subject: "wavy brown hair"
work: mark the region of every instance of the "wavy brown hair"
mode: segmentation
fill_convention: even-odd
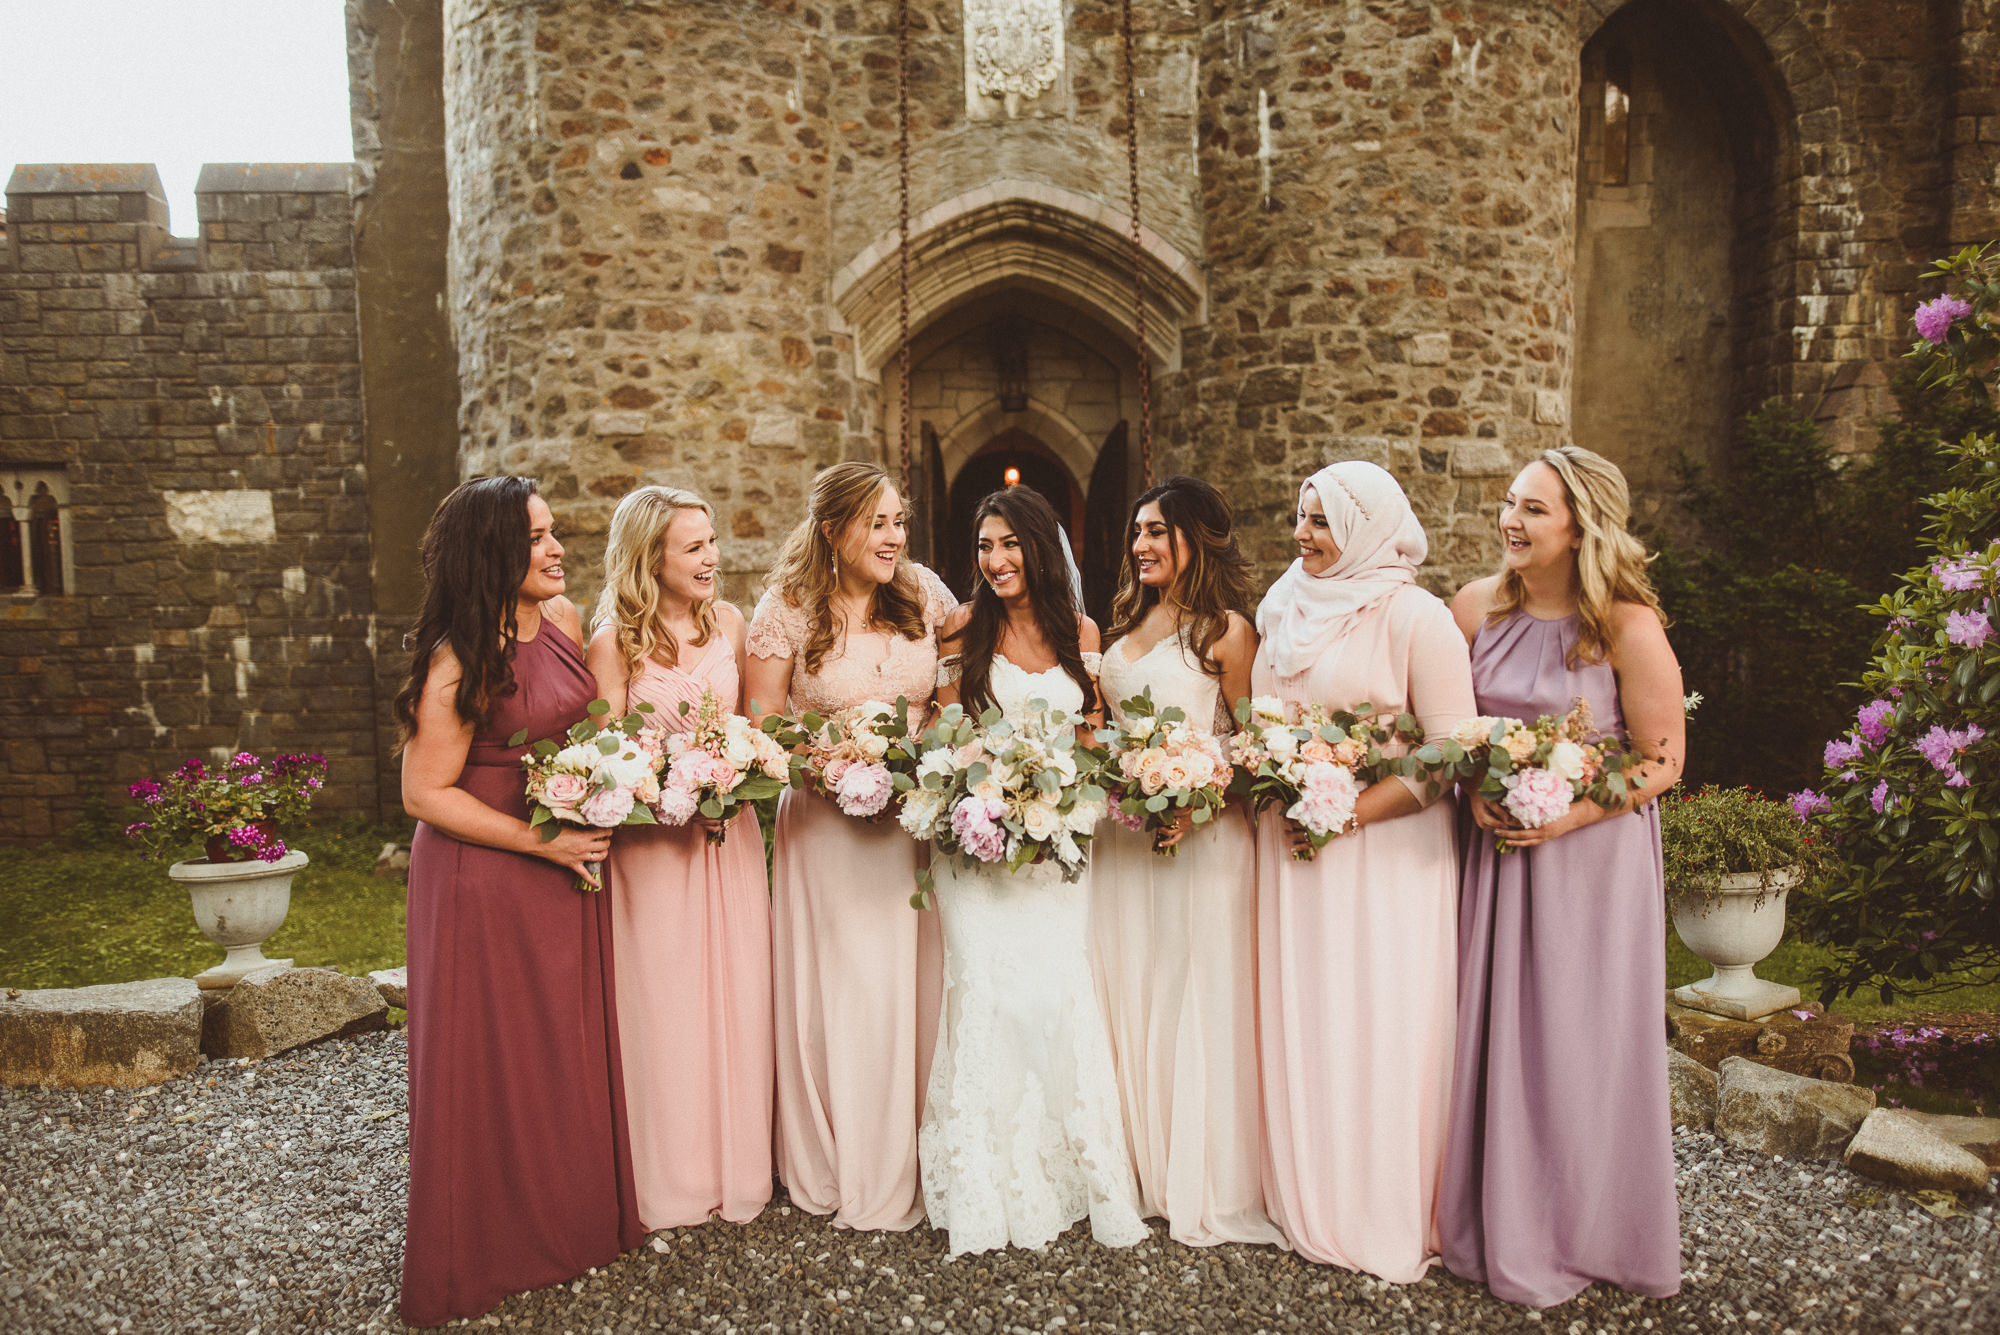
[[[612,627],[629,680],[647,659],[657,657],[678,665],[680,646],[662,620],[662,588],[658,574],[665,554],[667,532],[675,517],[685,511],[698,511],[714,521],[711,505],[689,490],[651,484],[627,493],[613,513],[605,558],[605,582],[593,614],[595,628]],[[717,631],[714,596],[702,600],[692,609],[697,632],[691,644],[696,647],[706,646]]]
[[[1227,632],[1229,611],[1247,616],[1251,590],[1248,562],[1240,551],[1234,529],[1233,511],[1221,492],[1206,481],[1186,475],[1172,475],[1139,496],[1131,508],[1119,585],[1103,641],[1106,649],[1134,631],[1163,596],[1161,591],[1141,583],[1130,539],[1139,511],[1149,503],[1157,503],[1180,555],[1180,567],[1167,594],[1178,610],[1177,625],[1188,627],[1190,644],[1202,671],[1219,680],[1222,668],[1213,655],[1214,646]]]
[[[1615,464],[1592,451],[1573,445],[1543,451],[1536,460],[1549,466],[1561,481],[1574,525],[1583,540],[1575,555],[1578,576],[1579,634],[1568,655],[1568,667],[1605,662],[1611,649],[1611,612],[1617,602],[1633,602],[1649,607],[1665,625],[1670,624],[1645,569],[1651,558],[1628,527],[1630,504],[1628,482]],[[1502,567],[1488,624],[1505,619],[1524,605],[1526,593],[1518,572]]]
[[[807,632],[802,665],[807,674],[817,673],[838,635],[830,599],[838,586],[835,541],[857,521],[870,515],[882,494],[893,486],[888,474],[873,462],[854,460],[833,465],[816,475],[809,493],[807,515],[793,528],[767,578],[767,585],[806,616]],[[906,545],[899,554],[893,579],[875,588],[868,613],[868,621],[885,625],[908,640],[922,640],[927,633],[923,593]]]
[[[526,502],[537,490],[535,480],[522,477],[473,478],[452,491],[437,507],[423,537],[419,553],[426,586],[416,625],[403,642],[412,651],[408,675],[392,706],[399,725],[399,748],[415,734],[418,706],[437,650],[448,647],[462,669],[453,705],[461,718],[477,727],[486,721],[495,703],[515,690],[513,666],[517,642],[517,599],[532,556]]]
[[[989,516],[1007,523],[1021,544],[1024,582],[1039,628],[1055,652],[1058,665],[1081,687],[1086,713],[1097,704],[1097,687],[1083,664],[1079,644],[1080,609],[1071,586],[1059,522],[1047,499],[1029,487],[1015,486],[990,493],[979,501],[973,516],[973,569],[977,571],[978,529]],[[961,658],[960,700],[968,714],[976,716],[995,703],[990,684],[991,666],[1008,612],[985,578],[975,577],[969,619],[949,641]]]

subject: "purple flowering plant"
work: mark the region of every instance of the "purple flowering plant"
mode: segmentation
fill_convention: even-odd
[[[1885,623],[1859,681],[1868,698],[1845,733],[1826,742],[1821,780],[1792,798],[1793,812],[1823,837],[1833,855],[1818,890],[1798,900],[1792,916],[1802,934],[1833,949],[1833,960],[1818,978],[1827,1001],[1863,986],[1878,987],[1885,1001],[2000,975],[2000,635],[2000,438],[1976,433],[1940,449],[1947,463],[1946,488],[1926,498],[1925,559],[1869,610]],[[1992,330],[2000,305],[2000,247],[1967,250],[1933,268],[1950,290],[1918,313],[1923,337],[1909,354],[1923,364],[1924,382],[1983,393],[1991,386],[2000,341]]]
[[[148,858],[165,858],[202,847],[217,861],[279,860],[291,850],[279,831],[300,826],[327,777],[327,760],[319,754],[279,753],[267,758],[241,751],[213,764],[191,757],[163,779],[141,778],[128,788],[139,809],[124,833]]]

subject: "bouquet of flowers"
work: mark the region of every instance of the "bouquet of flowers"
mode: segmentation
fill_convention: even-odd
[[[594,828],[657,823],[651,805],[659,800],[662,753],[657,734],[644,728],[653,707],[644,703],[621,719],[611,720],[608,702],[600,698],[589,703],[585,717],[568,729],[563,745],[552,739],[538,740],[522,758],[530,813],[529,822],[545,843],[554,841],[562,824]],[[509,746],[523,745],[528,735],[524,728],[509,739]],[[597,888],[580,877],[576,888],[590,890]]]
[[[1187,725],[1185,712],[1176,706],[1157,707],[1148,688],[1118,707],[1122,723],[1098,731],[1098,739],[1109,749],[1103,782],[1110,795],[1109,814],[1113,820],[1135,831],[1167,829],[1185,811],[1192,826],[1209,822],[1222,807],[1233,770],[1219,738]],[[1171,857],[1179,852],[1177,844],[1161,848],[1156,839],[1154,849]]]
[[[160,857],[192,844],[202,844],[208,862],[277,861],[291,851],[277,830],[303,821],[315,793],[323,787],[328,765],[323,756],[283,753],[265,759],[246,751],[212,766],[195,757],[187,760],[163,781],[147,778],[132,783],[129,792],[142,806],[141,818],[126,826],[125,835],[144,848],[146,857]]]
[[[1416,774],[1419,763],[1409,748],[1422,742],[1422,730],[1413,715],[1380,716],[1365,702],[1352,711],[1336,711],[1315,703],[1297,707],[1291,722],[1284,701],[1268,696],[1238,702],[1236,713],[1240,727],[1230,740],[1231,757],[1238,771],[1233,787],[1259,810],[1276,804],[1309,835],[1309,845],[1293,855],[1307,862],[1353,819],[1356,802],[1364,788],[1386,776]]]
[[[777,795],[792,776],[794,758],[778,734],[784,723],[773,715],[760,728],[742,716],[725,711],[713,692],[705,690],[698,707],[694,707],[693,729],[663,733],[667,767],[655,800],[655,813],[662,824],[680,826],[699,814],[713,821],[727,821],[745,805]],[[727,826],[709,829],[707,839],[712,845],[724,842]],[[679,709],[684,718],[692,707],[684,700]]]
[[[897,795],[915,789],[920,739],[910,734],[908,700],[901,696],[892,704],[870,700],[825,717],[809,712],[801,717],[798,728],[783,738],[788,744],[804,748],[803,762],[792,780],[798,787],[810,783],[814,789],[834,802],[844,814],[865,819],[876,819],[888,813]]]
[[[1454,731],[1452,753],[1444,758],[1464,778],[1476,780],[1478,794],[1502,807],[1525,828],[1538,828],[1562,818],[1577,801],[1587,798],[1608,809],[1617,806],[1636,783],[1623,773],[1642,759],[1623,741],[1595,733],[1588,704],[1580,699],[1566,715],[1544,715],[1531,724],[1519,719],[1482,716],[1463,721]]]
[[[1053,859],[1066,881],[1080,877],[1094,826],[1106,813],[1106,794],[1098,781],[1105,753],[1077,742],[1076,730],[1082,719],[1036,701],[1026,721],[1007,720],[997,708],[987,710],[975,724],[956,703],[945,708],[936,724],[924,736],[913,789],[907,795],[898,821],[914,838],[935,840],[940,850],[967,863],[1004,863],[1010,871]],[[913,906],[926,907],[933,884],[929,872],[921,872]]]

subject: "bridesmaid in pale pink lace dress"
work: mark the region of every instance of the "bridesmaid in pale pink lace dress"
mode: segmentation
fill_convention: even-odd
[[[777,1150],[779,1174],[795,1204],[852,1228],[908,1229],[924,1215],[918,1179],[917,1132],[937,1030],[942,962],[936,915],[909,907],[920,848],[892,821],[870,823],[843,815],[830,801],[806,791],[788,790],[779,802],[771,908],[777,1040]],[[937,679],[937,626],[957,603],[936,574],[907,560],[904,503],[884,472],[873,464],[850,460],[821,472],[813,483],[807,516],[789,537],[750,624],[746,694],[752,716],[779,710],[831,712],[865,701],[908,697],[915,722],[927,710]]]
[[[772,1192],[773,1036],[769,907],[761,836],[753,810],[730,821],[723,843],[711,844],[701,819],[682,827],[629,826],[614,843],[608,863],[624,1075],[641,1219],[649,1230],[696,1225],[715,1213],[734,1223],[753,1219]],[[738,712],[746,627],[739,611],[716,597],[718,551],[711,510],[700,498],[684,490],[649,485],[626,495],[614,514],[588,661],[614,717],[643,702],[655,706],[652,718],[677,731],[693,726],[678,710],[712,692],[726,709]]]

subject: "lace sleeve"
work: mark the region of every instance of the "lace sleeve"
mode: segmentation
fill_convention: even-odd
[[[918,579],[924,601],[926,622],[934,630],[943,624],[945,619],[957,606],[959,601],[939,575],[928,567],[917,562]]]
[[[804,616],[775,589],[767,589],[756,606],[748,628],[747,655],[760,658],[795,658],[803,645],[805,634]]]
[[[1093,677],[1101,676],[1102,660],[1102,654],[1098,652],[1086,651],[1080,654],[1082,664],[1087,673]]]
[[[942,687],[958,682],[962,675],[962,654],[951,654],[940,657],[937,670],[936,685]]]

